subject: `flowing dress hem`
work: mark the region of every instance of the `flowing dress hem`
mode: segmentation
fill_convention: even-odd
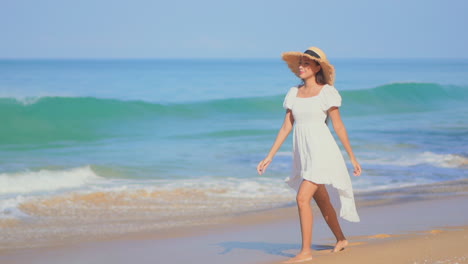
[[[360,218],[357,212],[355,205],[354,196],[352,190],[348,190],[347,188],[339,187],[335,184],[329,181],[319,181],[307,179],[301,176],[297,176],[292,178],[288,177],[284,180],[290,187],[294,189],[297,193],[302,182],[302,180],[307,180],[313,182],[317,184],[323,184],[335,188],[338,192],[341,205],[340,212],[340,217],[350,222],[360,222]]]

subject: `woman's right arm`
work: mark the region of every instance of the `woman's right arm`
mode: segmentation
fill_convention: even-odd
[[[286,113],[285,118],[283,124],[278,133],[276,139],[267,156],[264,160],[260,161],[257,167],[257,171],[259,175],[263,174],[277,152],[288,136],[292,129],[294,122],[294,118],[290,109],[288,109]]]

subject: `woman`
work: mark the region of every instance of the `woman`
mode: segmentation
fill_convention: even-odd
[[[293,166],[292,175],[284,181],[297,192],[296,199],[299,213],[302,239],[302,247],[299,254],[283,263],[295,263],[313,259],[311,247],[313,216],[310,202],[313,197],[337,240],[333,252],[337,252],[345,248],[348,243],[342,232],[334,209],[330,201],[325,184],[338,190],[341,204],[340,216],[348,221],[359,222],[359,217],[356,211],[351,181],[342,155],[325,121],[330,117],[335,131],[347,152],[354,168],[354,175],[358,177],[361,173],[361,168],[354,155],[343,123],[340,116],[341,97],[333,85],[334,81],[334,68],[328,61],[324,52],[315,46],[304,52],[287,52],[282,54],[282,58],[286,61],[290,69],[304,82],[300,86],[290,88],[285,98],[283,105],[286,110],[286,114],[283,124],[267,157],[258,164],[257,170],[260,175],[264,173],[294,126],[293,149]]]

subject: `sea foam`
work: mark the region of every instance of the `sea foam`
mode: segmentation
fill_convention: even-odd
[[[27,193],[49,191],[54,191],[62,189],[81,187],[101,178],[88,166],[87,166],[63,170],[56,171],[50,170],[28,171],[12,173],[4,173],[0,174],[0,194],[23,193]]]
[[[441,168],[461,168],[468,167],[468,157],[457,154],[440,154],[432,152],[426,151],[426,152],[411,154],[404,154],[400,156],[396,157],[377,158],[373,159],[367,158],[362,161],[369,164],[382,165],[387,165],[407,167],[408,166],[424,165],[428,165]]]

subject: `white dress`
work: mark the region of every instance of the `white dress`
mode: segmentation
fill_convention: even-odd
[[[297,97],[298,87],[292,87],[287,94],[284,100],[283,107],[286,109],[291,109],[295,122],[293,133],[293,163],[291,176],[287,177],[285,181],[290,187],[298,191],[303,179],[311,181],[317,184],[325,184],[335,188],[338,192],[341,204],[340,215],[342,218],[352,222],[359,222],[360,220],[356,210],[351,180],[342,154],[331,133],[325,121],[327,116],[327,110],[332,106],[341,107],[341,97],[335,87],[329,85],[325,85],[317,96],[303,98]]]

